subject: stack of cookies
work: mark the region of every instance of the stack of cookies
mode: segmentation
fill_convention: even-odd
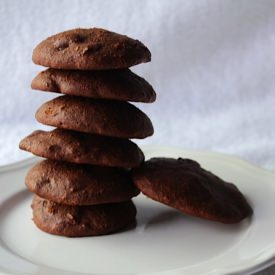
[[[145,138],[153,134],[153,127],[149,118],[142,111],[126,101],[149,103],[155,101],[156,95],[152,87],[147,81],[133,73],[127,68],[140,63],[150,61],[151,57],[150,51],[140,42],[125,36],[101,29],[77,29],[64,32],[50,37],[40,43],[33,52],[33,62],[50,68],[38,74],[32,82],[32,89],[65,94],[43,104],[36,112],[36,119],[40,122],[57,128],[51,131],[36,131],[22,140],[20,144],[20,148],[47,159],[40,162],[30,169],[26,177],[26,184],[29,190],[35,194],[32,205],[34,222],[41,229],[49,233],[74,237],[106,234],[121,230],[135,224],[136,209],[131,199],[140,193],[133,183],[130,174],[130,168],[139,166],[144,160],[144,155],[135,143],[128,139],[133,138]]]

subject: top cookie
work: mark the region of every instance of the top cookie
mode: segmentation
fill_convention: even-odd
[[[205,170],[195,161],[189,159],[153,158],[144,163],[139,167],[132,170],[133,179],[138,188],[146,195],[151,198],[158,201],[173,207],[187,214],[207,219],[224,223],[237,223],[251,214],[252,210],[245,198],[235,185],[224,181],[209,171]]]
[[[99,70],[125,68],[145,62],[149,62],[151,59],[151,54],[147,47],[146,47],[139,41],[126,36],[98,28],[84,29],[79,28],[59,33],[48,38],[37,45],[33,52],[32,60],[35,64],[58,69],[94,70]]]

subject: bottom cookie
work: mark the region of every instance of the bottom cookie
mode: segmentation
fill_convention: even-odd
[[[33,216],[33,220],[37,227],[43,231],[52,234],[70,237],[74,237],[95,236],[113,233],[128,228],[136,223],[136,209],[134,203],[130,200],[125,202],[90,206],[71,206],[60,204],[35,196],[34,197],[32,202]]]

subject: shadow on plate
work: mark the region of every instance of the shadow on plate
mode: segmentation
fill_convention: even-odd
[[[145,204],[141,204],[138,202],[135,203],[137,208],[138,213],[137,220],[138,224],[146,229],[154,227],[166,226],[173,225],[176,223],[180,226],[185,227],[189,227],[189,226],[202,228],[206,230],[213,230],[217,232],[221,232],[226,233],[233,234],[249,228],[253,220],[254,219],[250,217],[245,219],[239,223],[233,224],[225,224],[196,217],[190,216],[170,207],[161,204],[153,201]]]

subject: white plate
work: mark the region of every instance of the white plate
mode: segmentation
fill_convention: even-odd
[[[217,153],[186,151],[178,148],[164,147],[143,147],[147,158],[155,156],[185,157],[197,160],[203,167],[212,171],[226,180],[234,182],[246,196],[254,209],[254,216],[236,225],[225,225],[186,216],[168,207],[141,196],[135,199],[138,212],[138,224],[136,228],[126,232],[106,236],[85,238],[68,238],[49,235],[38,230],[31,221],[31,211],[30,206],[31,196],[24,187],[24,176],[27,170],[37,159],[32,159],[12,165],[0,168],[0,271],[4,274],[95,274],[139,274],[143,273],[172,274],[225,274],[248,273],[260,270],[272,264],[275,259],[275,174],[253,166],[237,158]]]

